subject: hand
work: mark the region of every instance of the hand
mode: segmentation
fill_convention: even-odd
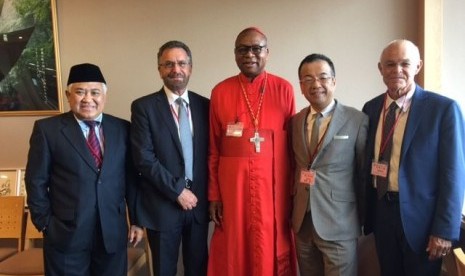
[[[184,188],[180,195],[178,196],[177,201],[184,210],[192,210],[196,205],[198,200],[196,196],[188,189]]]
[[[136,247],[138,243],[142,240],[144,233],[143,229],[142,228],[135,225],[131,225],[130,228],[130,230],[128,234],[128,239],[130,243],[131,243],[133,247]]]
[[[214,223],[218,226],[219,226],[222,224],[223,218],[223,203],[220,201],[211,201],[210,204],[209,209],[210,217]]]
[[[429,252],[429,260],[434,260],[442,258],[448,254],[449,254],[451,249],[452,245],[451,241],[446,240],[435,236],[430,236],[428,244],[426,251]]]

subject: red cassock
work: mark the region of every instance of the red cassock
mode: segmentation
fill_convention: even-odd
[[[211,242],[209,255],[208,274],[212,276],[221,275],[261,275],[265,276],[282,275],[296,275],[295,254],[290,221],[292,176],[288,146],[287,127],[290,117],[295,113],[295,106],[293,89],[289,82],[276,76],[264,72],[250,83],[243,74],[226,79],[213,89],[211,97],[210,123],[209,186],[208,196],[210,201],[221,201],[223,205],[223,222],[221,226],[216,226]],[[243,90],[247,94],[252,112],[256,114],[260,104],[261,93],[263,93],[263,101],[257,118],[259,136],[265,140],[260,143],[260,152],[256,152],[255,144],[250,141],[255,132],[252,116],[246,102]],[[243,124],[242,135],[232,136],[227,134],[228,125],[238,125]]]

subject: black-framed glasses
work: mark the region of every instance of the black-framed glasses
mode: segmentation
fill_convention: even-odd
[[[173,62],[171,61],[167,61],[164,63],[158,65],[167,69],[173,69],[177,64],[180,68],[184,69],[187,68],[190,64],[190,62],[186,61]]]
[[[240,55],[245,55],[251,51],[254,55],[258,55],[264,50],[262,49],[266,49],[268,47],[265,45],[254,45],[250,46],[240,46],[235,48],[235,52]]]
[[[317,81],[322,84],[326,84],[332,80],[333,78],[332,76],[324,75],[316,78],[310,77],[304,77],[304,78],[299,80],[300,83],[307,85],[311,85],[317,82]]]

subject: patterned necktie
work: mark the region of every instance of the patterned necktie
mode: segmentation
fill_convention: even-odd
[[[389,110],[386,116],[383,129],[382,137],[382,141],[381,148],[385,143],[384,150],[378,160],[384,161],[388,165],[387,176],[383,177],[378,176],[376,184],[377,186],[377,191],[378,199],[380,199],[385,195],[388,190],[388,182],[389,168],[392,148],[394,132],[393,130],[396,119],[396,111],[398,107],[396,102],[392,102],[390,106],[389,105]],[[388,136],[391,131],[392,131],[390,138]]]
[[[98,121],[84,121],[85,124],[89,127],[89,131],[87,139],[87,144],[93,157],[98,168],[100,168],[102,163],[103,158],[102,157],[102,152],[99,141],[96,134],[95,129],[96,125],[98,125]]]
[[[189,118],[187,112],[187,102],[184,108],[184,100],[180,97],[175,101],[178,105],[178,119],[179,125],[180,139],[182,147],[183,155],[185,166],[185,177],[193,181],[193,139],[191,131],[190,126]]]

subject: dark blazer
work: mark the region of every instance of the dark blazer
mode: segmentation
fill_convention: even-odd
[[[49,244],[61,250],[72,251],[92,248],[92,244],[96,222],[100,221],[105,249],[109,254],[127,247],[127,234],[126,199],[131,210],[135,200],[134,171],[131,167],[129,135],[129,122],[106,114],[103,115],[102,124],[104,139],[104,155],[102,167],[99,171],[90,153],[81,129],[72,112],[36,121],[32,132],[25,179],[27,192],[27,199],[33,222],[37,229],[42,230],[45,226]]]
[[[403,227],[407,241],[412,249],[420,254],[426,250],[429,235],[433,235],[449,240],[458,240],[459,236],[465,179],[465,138],[463,117],[459,107],[455,101],[435,93],[427,92],[417,85],[412,101],[407,121],[402,143],[398,179],[399,183],[400,213]],[[369,127],[367,148],[368,160],[374,160],[374,146],[376,133],[385,95],[383,94],[365,104],[363,110],[369,117]],[[366,235],[373,231],[376,200],[376,193],[371,180],[367,184],[368,191],[367,216],[365,231]],[[369,170],[370,164],[367,171],[367,179],[372,180]]]
[[[185,186],[184,165],[180,140],[176,123],[173,117],[165,91],[162,89],[157,92],[138,99],[133,102],[131,107],[132,115],[131,139],[133,156],[135,165],[141,176],[139,197],[137,201],[136,214],[141,225],[153,230],[162,231],[171,229],[179,221],[179,217],[184,211],[176,201]],[[208,207],[207,192],[208,170],[207,166],[208,144],[209,100],[189,90],[189,102],[193,127],[194,138],[193,142],[194,147],[193,184],[191,189],[198,199],[197,206],[192,210],[196,219],[199,223],[208,223]]]

